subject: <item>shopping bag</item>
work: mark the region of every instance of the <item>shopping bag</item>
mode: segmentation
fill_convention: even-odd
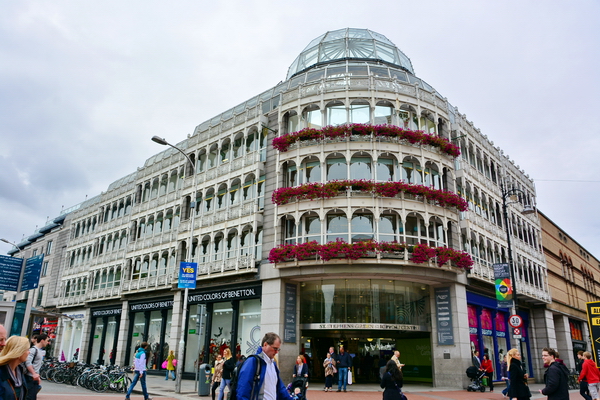
[[[168,361],[166,359],[164,362],[163,360],[162,367],[164,369],[166,369],[168,365]]]
[[[352,371],[350,370],[348,370],[348,380],[347,384],[350,385],[352,384]]]
[[[489,378],[486,377],[482,378],[482,386],[488,386],[488,379]]]

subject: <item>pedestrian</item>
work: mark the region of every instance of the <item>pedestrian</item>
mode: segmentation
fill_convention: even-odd
[[[508,366],[507,361],[508,355],[507,355],[503,357],[502,356],[501,367],[501,379],[506,383],[506,387],[502,390],[502,394],[505,399],[508,395],[509,388],[510,386],[510,382],[508,370]]]
[[[507,362],[509,371],[510,385],[508,395],[511,398],[515,398],[518,400],[527,400],[532,396],[527,383],[528,375],[523,368],[521,360],[521,353],[515,348],[512,349],[507,352]]]
[[[26,398],[28,390],[32,380],[26,373],[26,369],[24,364],[29,354],[30,342],[27,337],[12,336],[6,341],[0,356],[0,399],[5,400],[21,400]]]
[[[349,353],[345,352],[344,346],[339,347],[340,352],[338,356],[339,359],[337,363],[338,375],[338,388],[337,392],[341,392],[343,387],[343,391],[346,392],[347,385],[348,381],[348,370],[352,365],[352,358]]]
[[[303,355],[298,355],[292,378],[299,377],[303,377],[308,378],[308,366],[306,363]]]
[[[220,389],[218,400],[224,400],[224,391],[226,387],[230,391],[232,387],[230,386],[232,374],[236,366],[236,360],[232,356],[232,351],[228,348],[224,348],[223,353],[223,357],[224,361],[222,378],[219,388]]]
[[[569,400],[569,394],[568,381],[569,371],[562,361],[558,359],[560,354],[555,350],[551,348],[544,348],[542,352],[542,358],[544,362],[544,367],[548,367],[544,374],[544,378],[545,388],[541,389],[540,393],[547,396],[549,400]]]
[[[402,393],[401,389],[403,385],[403,378],[401,370],[398,367],[396,361],[390,359],[387,363],[385,372],[383,375],[380,385],[384,390],[383,395],[383,400],[402,400]]]
[[[171,375],[174,382],[176,380],[175,367],[175,362],[176,364],[175,358],[174,351],[170,349],[169,355],[167,358],[167,363],[166,376],[165,380],[168,380],[170,374]]]
[[[333,378],[335,373],[337,372],[335,365],[335,360],[331,357],[331,353],[327,353],[326,359],[325,359],[323,364],[325,372],[325,387],[324,391],[331,391],[332,389]]]
[[[576,365],[576,370],[579,376],[580,390],[580,395],[586,400],[593,400],[589,393],[587,381],[585,377],[581,378],[582,367],[585,360],[584,353],[581,349],[577,354],[578,359]]]
[[[27,374],[32,378],[28,393],[27,400],[37,400],[37,394],[41,389],[41,380],[39,374],[46,353],[44,349],[48,344],[49,340],[47,334],[36,335],[36,344],[29,349],[29,354],[25,363]]]
[[[289,400],[293,398],[289,393],[280,377],[280,373],[274,358],[281,348],[281,339],[276,333],[270,332],[265,334],[261,341],[261,347],[258,348],[256,353],[259,357],[248,357],[240,369],[239,374],[237,388],[237,400],[255,400],[259,399],[268,400]],[[257,362],[260,362],[260,374],[257,386],[255,383],[255,376],[257,368]]]
[[[0,352],[2,351],[6,344],[7,338],[7,332],[4,326],[0,324]]]
[[[493,381],[493,373],[494,371],[493,366],[488,354],[484,354],[483,359],[481,363],[481,368],[484,372],[485,370],[485,374],[487,377],[488,385],[490,389],[490,392],[493,392],[494,388]]]
[[[587,388],[589,391],[589,399],[600,400],[600,373],[596,364],[592,359],[592,354],[587,351],[583,353],[584,360],[579,378],[579,382],[587,381]]]
[[[146,380],[146,368],[147,360],[146,352],[149,345],[147,342],[142,342],[136,353],[134,357],[134,377],[125,397],[126,400],[129,399],[132,392],[138,381],[139,380],[141,384],[143,395],[145,400],[151,400],[147,391]]]
[[[220,386],[222,379],[224,360],[220,354],[218,354],[215,361],[213,377],[212,378],[212,386],[211,390],[212,396],[212,400],[215,400],[216,393],[216,389]]]
[[[397,349],[396,351],[395,349],[394,354],[391,358],[396,364],[399,370],[401,371],[404,364],[401,363],[399,359],[400,355],[400,353]]]
[[[331,354],[331,357],[334,361],[334,366],[336,366],[335,371],[333,378],[333,381],[336,382],[338,381],[338,376],[337,365],[339,361],[339,358],[337,352],[336,354],[334,348],[332,345],[329,349],[329,353]]]
[[[478,350],[475,350],[473,353],[472,359],[472,363],[477,369],[481,369],[481,362],[479,357],[479,353],[480,354]]]

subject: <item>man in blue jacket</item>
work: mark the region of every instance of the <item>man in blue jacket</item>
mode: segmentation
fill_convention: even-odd
[[[238,375],[237,392],[237,400],[288,400],[292,399],[280,377],[280,373],[274,360],[275,355],[280,351],[281,345],[281,339],[276,333],[270,332],[263,337],[262,342],[262,347],[257,348],[258,361],[256,357],[250,357],[243,363]],[[254,382],[257,368],[257,362],[261,363],[260,377],[258,382]]]
[[[352,365],[352,358],[349,353],[345,352],[344,346],[340,346],[340,353],[338,356],[337,364],[338,374],[339,379],[338,382],[338,388],[337,392],[341,391],[343,386],[343,390],[345,393],[348,381],[348,370]]]

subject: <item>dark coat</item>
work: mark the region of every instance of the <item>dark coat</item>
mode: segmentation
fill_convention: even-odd
[[[10,377],[9,367],[8,365],[4,365],[0,367],[0,399],[5,400],[19,400],[19,398],[15,396],[15,390],[13,381]],[[32,378],[26,374],[26,369],[22,364],[17,367],[18,372],[19,370],[23,376],[22,381],[23,383],[21,389],[23,392],[23,398],[26,398],[28,386],[32,384]]]
[[[390,373],[386,372],[383,376],[380,384],[381,388],[384,388],[383,396],[383,400],[401,400],[400,390],[403,385],[403,380],[401,377],[399,381],[394,381]]]
[[[230,381],[232,373],[234,370],[236,366],[236,362],[234,358],[232,357],[230,358],[224,362],[223,366],[223,370],[222,379],[226,379]]]
[[[352,367],[352,357],[349,353],[345,352],[338,355],[337,364],[338,369],[341,368],[348,368]]]
[[[510,363],[509,370],[510,387],[508,393],[509,397],[514,398],[520,399],[525,398],[530,398],[531,394],[530,390],[527,384],[527,378],[525,378],[525,372],[523,369],[521,361],[516,359],[512,359]]]
[[[548,400],[569,400],[568,378],[569,372],[566,366],[560,361],[557,360],[549,366],[544,375],[544,380],[546,387],[542,390],[542,394],[548,396]]]
[[[296,363],[294,366],[293,372],[293,376],[303,377],[309,373],[308,366],[305,362],[304,364],[303,362],[302,367],[300,374],[297,374],[298,368],[297,370],[298,365]]]

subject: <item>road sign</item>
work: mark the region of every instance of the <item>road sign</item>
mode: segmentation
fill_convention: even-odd
[[[197,269],[197,263],[185,262],[180,262],[179,278],[178,283],[178,288],[196,289]]]
[[[27,259],[25,269],[23,274],[23,278],[21,287],[21,291],[25,291],[35,289],[38,287],[40,278],[44,255],[45,254],[40,254]]]
[[[19,282],[21,275],[23,262],[22,258],[11,257],[2,255],[0,255],[0,271],[3,271],[0,275],[0,290],[13,291],[17,292]]]
[[[592,353],[596,362],[599,362],[600,358],[600,302],[596,301],[597,302],[590,302],[586,303],[587,308],[588,322],[590,330],[591,341],[592,349]]]
[[[516,335],[521,335],[521,331],[520,328],[513,328],[513,334]]]
[[[521,317],[518,315],[514,314],[509,317],[509,325],[514,328],[519,328],[523,325],[523,321]]]

